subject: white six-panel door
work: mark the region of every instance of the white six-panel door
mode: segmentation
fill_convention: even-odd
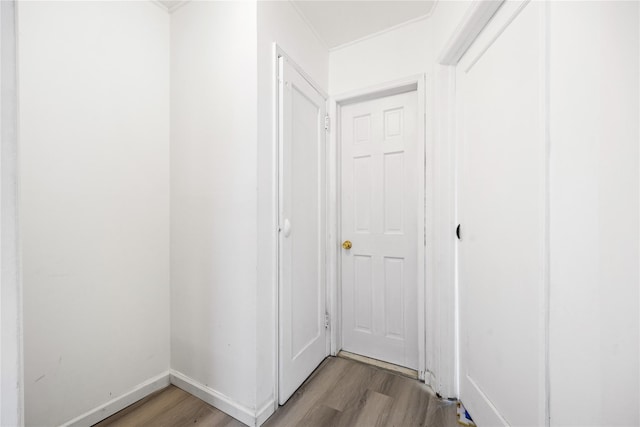
[[[325,139],[324,119],[326,109],[325,100],[296,70],[286,59],[281,57],[279,67],[279,149],[280,181],[279,246],[279,403],[284,404],[295,391],[328,354],[325,324],[325,195]]]
[[[458,107],[459,201],[458,209],[462,232],[459,247],[460,341],[460,397],[478,426],[545,426],[545,420],[545,319],[544,315],[545,297],[545,177],[544,70],[543,3],[507,1],[499,10],[457,66],[456,86]]]
[[[417,147],[417,93],[414,91],[344,106],[341,111],[341,238],[352,243],[352,249],[342,249],[342,348],[347,351],[418,370],[417,283],[417,246],[418,240],[417,213],[419,181]]]

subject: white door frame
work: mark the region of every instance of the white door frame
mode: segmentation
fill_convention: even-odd
[[[433,244],[438,250],[438,263],[434,266],[434,276],[432,292],[428,307],[436,313],[431,324],[428,328],[428,338],[437,351],[429,354],[431,363],[428,364],[433,389],[444,397],[459,398],[459,323],[457,261],[457,241],[455,237],[455,229],[457,222],[457,167],[456,138],[457,127],[456,120],[456,70],[457,64],[505,0],[478,0],[472,2],[458,24],[454,28],[438,55],[434,69],[434,156],[436,166],[434,170],[434,201],[436,221]]]
[[[20,425],[24,423],[23,327],[22,304],[22,286],[20,270],[18,207],[18,84],[17,77],[17,21],[18,5],[15,0],[0,1],[0,43],[0,78],[2,87],[0,129],[0,156],[1,160],[0,175],[1,216],[0,229],[0,262],[2,273],[0,279],[0,295],[2,319],[1,324],[0,361],[0,372],[3,380],[0,392],[0,425]]]
[[[342,349],[341,288],[341,225],[340,221],[341,203],[340,185],[341,181],[340,170],[341,160],[340,121],[341,107],[351,103],[369,100],[416,90],[418,97],[417,111],[418,115],[417,149],[418,157],[422,160],[417,174],[423,178],[419,183],[418,194],[423,196],[416,203],[418,222],[417,268],[418,322],[418,372],[420,380],[425,381],[427,369],[426,352],[426,296],[432,285],[431,275],[426,273],[427,267],[433,258],[431,252],[431,245],[425,244],[431,240],[430,231],[432,227],[431,215],[425,214],[432,211],[431,192],[425,190],[433,188],[430,174],[425,173],[432,170],[430,156],[426,156],[426,152],[431,152],[431,140],[426,133],[426,75],[420,74],[391,82],[346,93],[331,98],[329,105],[329,116],[331,120],[327,158],[328,200],[327,285],[328,294],[327,309],[331,320],[330,325],[331,355],[336,355]]]
[[[279,406],[279,396],[280,336],[279,332],[280,304],[280,248],[279,231],[280,209],[280,191],[282,176],[280,161],[281,147],[280,141],[279,90],[279,81],[280,77],[279,65],[280,59],[284,58],[328,103],[329,96],[277,43],[273,43],[273,84],[272,89],[274,103],[273,108],[273,155],[272,162],[275,175],[272,189],[274,205],[273,241],[274,245],[273,249],[274,283],[274,295],[273,299],[274,309],[273,319],[274,323],[274,370],[273,375],[274,383],[274,412]],[[330,354],[329,334],[327,332],[326,355]],[[325,194],[325,210],[329,207],[328,194]],[[327,235],[325,244],[327,252],[329,239]],[[328,134],[326,141],[327,148],[330,144]],[[325,262],[325,278],[328,271]],[[330,149],[326,148],[326,157]],[[328,179],[325,170],[325,179]],[[327,296],[327,307],[329,301]]]

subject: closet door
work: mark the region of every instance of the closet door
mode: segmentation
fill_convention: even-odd
[[[459,248],[460,344],[460,393],[462,401],[479,426],[515,425],[520,426],[545,426],[545,290],[545,184],[544,57],[543,4],[536,2],[505,2],[457,66],[456,84],[458,117],[459,220],[461,224]]]
[[[326,101],[298,71],[285,59],[281,57],[279,70],[280,86],[279,98],[280,138],[279,245],[280,249],[279,260],[279,403],[283,405],[328,354],[325,321],[326,292],[325,275],[325,181],[324,177],[326,132],[324,125]]]
[[[348,246],[341,249],[343,350],[418,370],[418,357],[417,250],[418,245],[417,206],[421,200],[418,189],[419,166],[417,124],[417,111],[418,98],[416,90],[344,106],[341,110],[341,234]]]

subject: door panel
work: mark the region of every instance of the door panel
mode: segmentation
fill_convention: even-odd
[[[544,268],[545,152],[544,121],[541,111],[543,89],[541,27],[542,7],[540,3],[507,2],[499,10],[458,66],[456,86],[459,111],[459,219],[462,226],[459,247],[460,337],[460,398],[478,425],[544,426]]]
[[[417,92],[413,91],[341,107],[341,207],[342,239],[352,241],[354,247],[342,251],[342,286],[343,350],[416,369],[418,364],[417,307],[417,213],[414,207],[418,205],[418,173],[420,160],[417,155]]]
[[[280,250],[280,330],[279,403],[283,404],[327,355],[326,340],[326,331],[324,323],[326,298],[324,265],[325,207],[324,163],[325,159],[325,99],[285,60],[281,58],[280,71]]]

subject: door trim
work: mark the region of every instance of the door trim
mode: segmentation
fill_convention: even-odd
[[[417,153],[421,160],[418,173],[422,178],[419,183],[418,194],[422,196],[416,203],[419,239],[417,249],[418,341],[418,372],[420,380],[429,383],[428,369],[426,357],[427,328],[426,317],[426,297],[433,285],[431,274],[425,273],[432,271],[433,258],[431,245],[426,244],[431,241],[431,231],[433,227],[432,215],[426,212],[432,212],[432,174],[426,171],[432,171],[432,156],[426,156],[426,152],[432,152],[432,143],[426,132],[426,74],[420,74],[398,80],[345,93],[332,97],[329,101],[329,116],[332,122],[329,131],[327,159],[328,198],[327,203],[328,238],[327,247],[327,286],[328,294],[327,307],[330,317],[330,354],[335,356],[342,348],[341,289],[342,291],[340,250],[341,234],[340,211],[341,213],[340,170],[341,161],[340,120],[341,108],[345,105],[413,91],[417,92],[418,131],[417,136],[418,140]]]
[[[471,4],[462,20],[462,22],[455,30],[446,44],[443,48],[438,58],[438,63],[442,65],[449,65],[456,66],[469,48],[475,41],[478,36],[504,2],[506,0],[493,0],[489,1],[477,1]]]
[[[2,88],[0,127],[0,156],[1,160],[0,179],[1,213],[0,234],[1,240],[0,263],[2,270],[0,285],[0,296],[2,317],[0,351],[2,385],[0,392],[0,425],[24,425],[24,382],[23,333],[24,326],[22,301],[23,287],[21,273],[18,186],[19,188],[19,164],[18,160],[19,142],[18,118],[19,114],[18,72],[18,45],[17,20],[20,6],[16,0],[0,1],[0,42],[0,77]]]
[[[433,111],[430,115],[433,119],[433,151],[435,160],[434,179],[434,206],[438,206],[433,212],[436,216],[433,245],[438,248],[438,263],[433,265],[433,291],[428,302],[428,309],[434,312],[431,325],[428,329],[428,340],[437,350],[428,354],[434,390],[447,398],[459,398],[459,343],[457,269],[457,244],[455,240],[457,187],[456,176],[456,94],[455,77],[457,64],[468,48],[475,40],[505,0],[479,0],[471,3],[455,27],[450,31],[447,42],[436,54],[437,59],[433,72]]]

